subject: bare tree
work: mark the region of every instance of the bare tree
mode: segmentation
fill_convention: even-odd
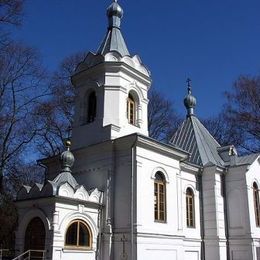
[[[56,155],[56,154],[60,153],[63,146],[63,141],[71,135],[71,130],[73,119],[74,106],[75,98],[75,90],[71,82],[70,78],[74,71],[76,67],[84,58],[84,53],[78,53],[68,57],[62,62],[60,67],[58,71],[54,73],[53,77],[51,79],[50,88],[52,95],[44,102],[40,104],[37,110],[38,115],[40,119],[41,119],[39,123],[41,126],[42,131],[38,132],[38,137],[36,140],[36,145],[38,150],[42,155],[47,157]]]
[[[21,21],[21,16],[23,4],[24,1],[22,0],[0,0],[0,23],[10,24],[15,25],[20,25]]]
[[[260,152],[260,76],[256,77],[244,76],[240,76],[235,82],[231,91],[225,93],[227,98],[227,102],[225,111],[227,122],[239,131],[240,135],[243,139],[240,144],[241,148],[242,148],[250,152]]]
[[[48,94],[44,87],[43,83],[45,78],[45,73],[41,66],[37,52],[32,49],[16,43],[12,43],[2,48],[2,52],[0,54],[0,192],[2,189],[2,179],[8,166],[26,147],[35,138],[36,134],[40,131],[37,118],[34,112],[40,101]]]
[[[0,0],[0,47],[1,45],[5,45],[10,42],[9,41],[8,37],[9,35],[9,31],[10,27],[15,26],[19,26],[21,23],[23,6],[24,0]]]
[[[203,124],[212,135],[222,146],[229,145],[234,145],[239,148],[244,139],[244,136],[242,132],[234,125],[229,122],[224,112],[221,112],[220,114],[215,117],[208,118],[203,120],[202,121]]]
[[[260,77],[240,76],[235,82],[231,91],[225,93],[227,100],[223,110],[217,116],[202,120],[203,123],[216,140],[222,145],[228,145],[232,144],[236,146],[241,153],[260,152]]]
[[[149,93],[148,117],[148,126],[150,138],[151,137],[158,140],[167,142],[172,135],[176,130],[181,121],[180,117],[175,111],[173,107],[173,102],[167,99],[159,92],[152,88]]]
[[[17,221],[17,214],[15,206],[12,197],[6,194],[4,194],[0,193],[0,224],[1,222],[0,229],[0,248],[10,248],[14,243],[14,231],[16,227]]]

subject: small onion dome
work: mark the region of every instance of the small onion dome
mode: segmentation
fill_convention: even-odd
[[[71,143],[68,139],[65,143],[65,145],[67,149],[67,150],[62,153],[60,157],[60,160],[63,173],[64,172],[71,172],[71,167],[73,166],[75,159],[73,155],[70,150]]]
[[[184,100],[184,104],[187,110],[187,115],[189,116],[194,114],[194,109],[196,105],[196,98],[192,95],[191,90],[190,81],[188,78],[188,95],[185,96]]]
[[[123,10],[119,4],[118,5],[117,1],[114,1],[107,9],[107,16],[110,17],[115,16],[119,18],[122,18],[123,16]]]

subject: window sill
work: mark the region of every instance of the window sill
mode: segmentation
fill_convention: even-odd
[[[92,253],[93,251],[93,249],[92,248],[76,247],[70,246],[72,247],[67,246],[69,247],[65,247],[61,250],[65,253],[74,252],[76,251],[80,253]]]
[[[140,125],[136,124],[133,124],[128,122],[129,125],[135,127],[140,128]]]
[[[163,220],[154,220],[155,223],[163,224],[167,224],[167,221]]]

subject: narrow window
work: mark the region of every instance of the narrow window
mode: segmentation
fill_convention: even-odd
[[[88,102],[87,119],[87,123],[90,123],[94,121],[96,116],[96,106],[97,104],[96,99],[96,95],[94,91],[90,93],[88,98]]]
[[[194,194],[191,188],[187,188],[186,193],[186,219],[187,227],[195,227],[195,211],[194,198]]]
[[[256,226],[259,227],[260,227],[260,210],[259,195],[258,185],[254,182],[253,185],[253,190],[254,202],[255,214]]]
[[[88,226],[83,222],[79,220],[75,220],[77,221],[72,222],[68,228],[66,234],[65,242],[65,246],[69,247],[82,248],[91,249],[92,238],[90,230]]]
[[[130,93],[127,100],[127,116],[129,124],[131,124],[135,125],[136,123],[136,104],[132,95]]]
[[[154,188],[154,217],[155,221],[166,221],[166,184],[164,176],[161,172],[157,172],[155,175]]]

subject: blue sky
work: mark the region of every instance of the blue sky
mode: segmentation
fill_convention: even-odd
[[[212,116],[220,111],[224,102],[223,92],[230,89],[235,79],[242,74],[256,75],[260,73],[260,0],[165,0],[161,2],[148,0],[118,0],[124,11],[124,15],[122,23],[122,31],[131,54],[138,54],[144,63],[152,72],[153,86],[162,92],[169,98],[174,101],[176,109],[181,113],[185,113],[183,98],[187,92],[186,81],[187,77],[192,78],[193,92],[197,99],[196,113],[200,118]],[[96,51],[106,32],[107,24],[106,9],[111,2],[110,0],[27,0],[25,4],[23,25],[16,33],[16,38],[25,42],[30,45],[39,49],[43,56],[44,65],[53,71],[64,58],[78,51]]]

